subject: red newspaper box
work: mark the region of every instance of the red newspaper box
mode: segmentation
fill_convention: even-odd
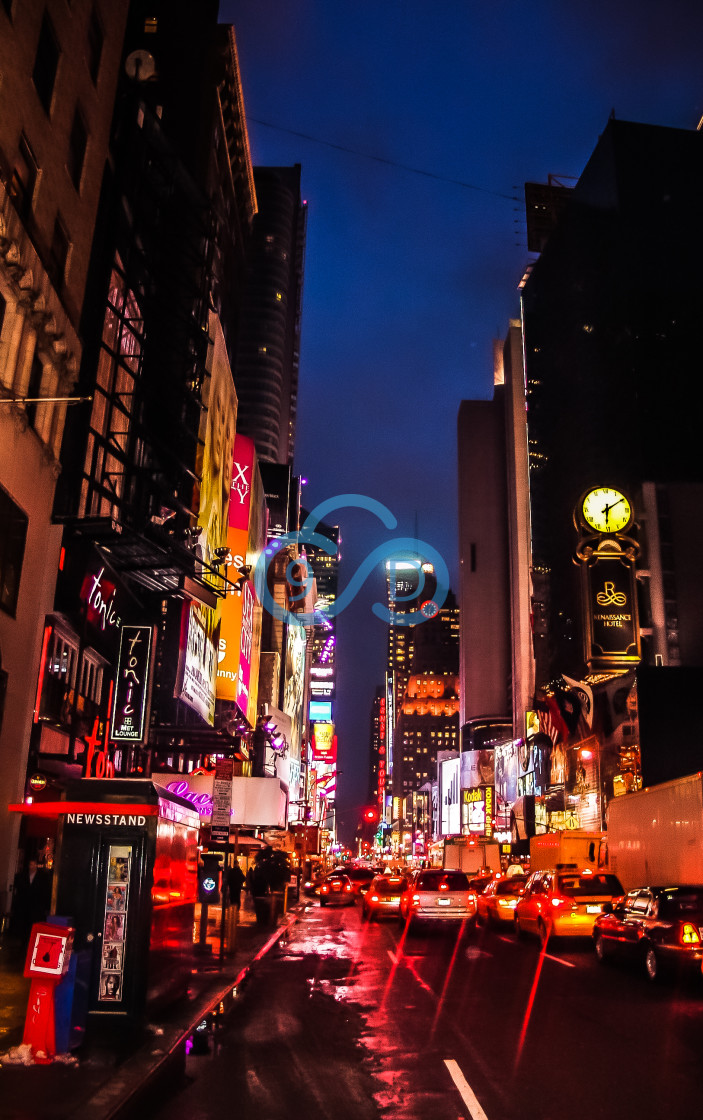
[[[32,928],[24,971],[24,975],[32,980],[25,1023],[23,1042],[31,1046],[34,1060],[39,1063],[52,1061],[55,1051],[54,990],[68,968],[74,933],[73,929],[45,923],[35,923]]]

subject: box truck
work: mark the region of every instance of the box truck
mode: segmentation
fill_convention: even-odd
[[[464,870],[469,876],[477,876],[487,871],[494,872],[500,872],[501,868],[499,844],[494,841],[478,839],[471,839],[467,837],[446,837],[444,844],[443,868]]]
[[[614,798],[609,804],[607,816],[608,856],[609,869],[619,877],[626,891],[641,886],[703,884],[703,773],[697,773]]]
[[[589,867],[594,869],[603,868],[606,862],[605,832],[565,829],[536,835],[530,838],[530,871],[536,871],[555,867],[559,864],[576,864],[580,870]]]

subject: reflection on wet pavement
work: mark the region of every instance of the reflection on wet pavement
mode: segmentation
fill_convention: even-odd
[[[444,1117],[448,1101],[446,1085],[435,1082],[430,1070],[441,1066],[441,1054],[436,1053],[429,1036],[413,1042],[412,1022],[429,1024],[439,1011],[439,999],[432,989],[418,976],[408,985],[409,976],[429,953],[439,959],[451,960],[457,948],[453,937],[430,938],[401,948],[397,945],[397,926],[386,924],[356,926],[353,915],[337,924],[331,914],[322,920],[306,916],[294,926],[294,954],[316,958],[316,975],[308,978],[309,995],[313,1000],[318,994],[354,1008],[362,1024],[359,1041],[366,1054],[366,1063],[376,1085],[373,1098],[385,1120],[415,1120],[421,1116]],[[466,946],[466,957],[478,957],[483,954],[476,946]],[[333,960],[335,976],[330,976],[330,965]]]

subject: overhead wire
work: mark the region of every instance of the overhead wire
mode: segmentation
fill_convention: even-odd
[[[515,195],[509,195],[493,189],[480,186],[469,182],[411,166],[389,158],[372,154],[344,145],[340,144],[296,130],[269,122],[247,115],[247,120],[268,128],[295,136],[316,144],[409,172],[418,175],[465,188],[474,191],[511,201],[520,201]]]

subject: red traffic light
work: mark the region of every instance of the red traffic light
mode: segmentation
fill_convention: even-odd
[[[363,813],[363,817],[364,821],[371,823],[376,821],[377,817],[376,809],[371,808],[366,808]]]

